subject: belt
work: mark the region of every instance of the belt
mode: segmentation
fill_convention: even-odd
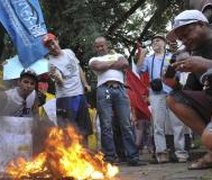
[[[108,81],[105,83],[103,84],[106,85],[108,88],[112,88],[115,89],[117,88],[122,84],[116,81]]]

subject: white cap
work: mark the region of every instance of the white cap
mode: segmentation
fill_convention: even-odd
[[[170,39],[176,38],[175,34],[175,30],[183,26],[184,26],[201,21],[202,22],[209,23],[207,19],[202,12],[201,12],[197,10],[185,10],[175,17],[173,26],[172,30],[168,33],[167,38]]]

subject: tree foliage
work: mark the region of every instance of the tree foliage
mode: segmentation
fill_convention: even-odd
[[[95,38],[100,35],[106,36],[111,42],[114,49],[121,51],[125,48],[133,55],[135,49],[134,47],[137,40],[142,41],[161,31],[166,32],[166,24],[178,12],[183,2],[179,0],[70,0],[39,0],[42,7],[48,31],[53,32],[58,35],[62,47],[71,48],[75,51],[83,66],[85,66],[90,57],[93,55],[92,44]],[[4,39],[4,31],[0,27],[0,41]],[[5,49],[1,43],[2,47],[0,47],[0,54]]]

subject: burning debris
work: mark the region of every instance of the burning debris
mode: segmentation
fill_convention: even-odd
[[[27,161],[23,158],[19,158],[16,160],[9,163],[6,169],[6,173],[13,179],[34,179],[38,178],[57,179],[64,178],[81,180],[90,179],[94,180],[97,179],[110,179],[115,176],[118,172],[118,167],[112,165],[103,161],[103,154],[99,152],[95,153],[90,151],[81,145],[82,137],[78,134],[74,128],[70,127],[66,129],[61,129],[57,127],[53,127],[50,131],[49,135],[46,141],[45,151],[41,153],[34,157],[32,161]]]

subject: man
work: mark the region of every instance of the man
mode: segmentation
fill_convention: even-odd
[[[212,22],[212,0],[183,0],[184,5],[184,9],[186,10],[188,9],[190,10],[195,9],[200,11],[205,15],[209,22],[210,25]],[[177,47],[176,37],[175,39],[173,36],[171,40],[171,37],[169,37],[168,42],[170,43],[170,47],[175,46],[173,47]]]
[[[102,146],[106,161],[112,162],[116,162],[116,152],[114,143],[112,127],[113,113],[115,113],[114,121],[118,121],[121,131],[123,143],[128,161],[129,165],[133,166],[142,165],[138,162],[139,158],[138,151],[135,144],[135,137],[133,133],[132,127],[130,123],[130,110],[129,101],[124,84],[124,71],[128,66],[128,62],[123,55],[119,54],[109,54],[108,44],[107,40],[103,37],[98,37],[95,41],[94,46],[98,56],[93,58],[89,61],[89,65],[92,70],[96,73],[98,79],[97,88],[97,109],[99,116],[100,120],[101,132],[101,138]]]
[[[57,124],[62,127],[67,127],[68,124],[75,126],[84,137],[85,143],[87,142],[87,136],[92,133],[92,126],[89,115],[88,110],[87,102],[84,93],[84,88],[86,91],[90,91],[90,87],[87,82],[85,78],[84,74],[79,64],[79,60],[76,57],[73,51],[69,49],[61,49],[60,45],[58,40],[54,34],[48,33],[43,38],[43,42],[45,46],[49,49],[49,61],[51,66],[49,74],[55,80],[56,86],[56,97],[57,119]]]
[[[184,0],[184,4],[185,4],[184,8],[187,9],[195,9],[201,11],[207,18],[210,24],[211,24],[212,20],[212,0]]]
[[[164,163],[169,161],[169,159],[166,142],[165,136],[166,130],[165,126],[167,125],[171,126],[169,128],[173,129],[174,140],[175,148],[175,154],[177,158],[178,162],[186,162],[188,157],[188,153],[185,149],[184,126],[176,117],[167,107],[166,100],[167,95],[171,90],[171,88],[162,83],[162,78],[164,69],[168,66],[172,55],[165,50],[166,40],[163,36],[158,34],[152,38],[152,48],[155,53],[147,57],[141,56],[142,58],[138,61],[137,65],[137,69],[138,73],[148,72],[150,77],[150,87],[151,85],[150,94],[150,103],[152,111],[153,122],[154,130],[154,139],[156,150],[156,158],[158,163]]]
[[[25,69],[20,75],[20,77],[17,82],[17,86],[15,88],[0,92],[0,97],[1,101],[0,106],[0,112],[1,118],[0,124],[1,130],[0,137],[1,135],[0,144],[1,144],[0,149],[1,153],[0,158],[0,170],[5,167],[7,163],[11,160],[21,156],[27,158],[31,158],[32,153],[39,151],[38,147],[34,146],[35,144],[34,132],[35,130],[35,125],[38,120],[37,118],[38,114],[38,101],[35,89],[37,85],[37,76],[34,71],[29,69]],[[42,144],[41,139],[39,139],[39,144]],[[38,128],[43,129],[42,126]],[[33,142],[33,147],[31,146]]]
[[[13,117],[32,118],[33,125],[32,129],[33,153],[35,155],[43,151],[46,138],[48,135],[48,130],[49,128],[55,126],[52,122],[47,119],[41,119],[39,116],[39,109],[38,109],[41,104],[37,94],[38,78],[37,74],[31,69],[24,69],[21,74],[16,87],[0,93],[1,100],[0,107],[0,115],[5,116]]]
[[[18,81],[18,86],[12,89],[10,89],[6,91],[1,92],[0,97],[1,97],[0,110],[0,114],[5,116],[26,117],[30,117],[34,116],[38,114],[38,101],[37,101],[35,89],[37,85],[37,76],[33,70],[26,69],[20,74],[20,78]]]
[[[211,94],[206,91],[202,91],[203,86],[200,81],[200,78],[203,72],[205,72],[212,64],[211,60],[212,58],[212,53],[211,49],[212,43],[212,30],[209,25],[209,23],[205,16],[198,10],[186,10],[181,13],[175,18],[174,23],[173,30],[169,33],[167,37],[172,39],[175,38],[179,39],[185,46],[192,56],[187,56],[183,58],[178,58],[177,62],[173,65],[177,70],[185,72],[191,72],[188,77],[186,84],[183,90],[180,89],[180,85],[174,81],[170,79],[164,79],[165,84],[173,84],[169,86],[171,86],[175,89],[172,93],[168,98],[168,102],[169,106],[174,113],[187,125],[194,131],[204,138],[210,133],[206,127],[209,122],[210,122],[212,111],[211,107],[212,103],[212,98]],[[202,169],[206,168],[211,167],[212,161],[212,153],[207,153],[204,157],[200,159],[196,162],[191,164],[190,169]]]

